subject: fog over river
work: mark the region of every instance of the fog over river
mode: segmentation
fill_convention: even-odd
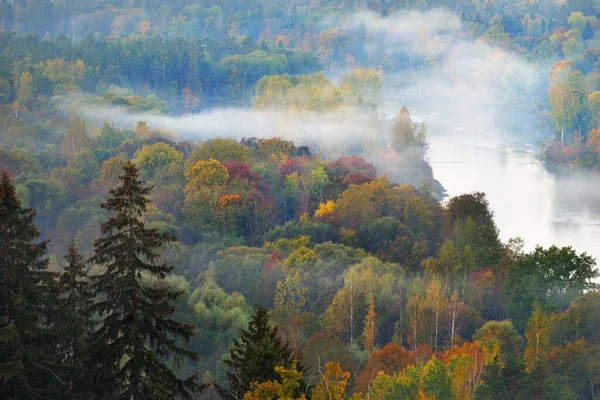
[[[524,239],[527,249],[533,249],[537,243],[545,247],[555,244],[561,246],[570,245],[579,252],[586,252],[600,261],[600,176],[589,176],[557,177],[546,171],[544,166],[538,159],[539,145],[525,142],[514,143],[482,137],[463,128],[443,134],[430,133],[430,162],[433,168],[435,178],[441,182],[450,196],[477,191],[485,192],[495,217],[503,241],[518,236]]]

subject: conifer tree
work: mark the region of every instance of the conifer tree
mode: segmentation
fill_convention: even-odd
[[[269,325],[267,310],[259,308],[249,325],[247,330],[243,330],[240,338],[234,342],[230,355],[230,359],[223,362],[231,369],[227,374],[229,382],[229,389],[217,387],[220,395],[226,399],[242,399],[245,393],[250,390],[252,382],[264,382],[277,380],[278,375],[274,368],[278,366],[290,369],[296,362],[296,368],[300,373],[304,370],[301,362],[295,357],[288,344],[283,342],[278,335],[278,327]]]
[[[56,331],[58,332],[59,345],[57,352],[64,372],[64,378],[67,383],[67,392],[71,397],[78,398],[84,397],[90,388],[86,386],[86,378],[88,374],[84,367],[84,363],[87,355],[87,342],[94,326],[92,307],[94,302],[86,266],[83,258],[78,252],[76,245],[72,241],[66,257],[67,264],[60,276],[60,297]]]
[[[4,399],[51,398],[52,382],[61,381],[51,367],[51,356],[53,352],[52,336],[46,328],[50,324],[45,318],[47,311],[44,304],[49,300],[48,289],[53,277],[47,270],[46,241],[37,242],[40,235],[33,222],[35,211],[22,208],[8,174],[4,173],[0,177],[0,396]]]
[[[197,361],[197,354],[181,346],[181,340],[188,341],[194,332],[194,326],[177,322],[169,317],[175,310],[173,302],[183,294],[166,284],[165,277],[173,268],[160,262],[157,248],[168,241],[174,240],[172,236],[146,227],[142,218],[148,206],[151,188],[139,179],[139,171],[133,162],[129,161],[124,164],[124,174],[120,177],[121,185],[110,191],[110,198],[101,206],[113,214],[101,227],[102,237],[95,241],[92,262],[105,268],[105,272],[95,277],[92,282],[93,292],[99,300],[93,308],[104,318],[100,328],[92,334],[91,343],[90,365],[95,373],[95,392],[102,398],[135,400],[152,399],[190,398],[193,393],[201,390],[194,375],[187,379],[180,379],[166,362],[168,358],[177,368],[187,357]]]

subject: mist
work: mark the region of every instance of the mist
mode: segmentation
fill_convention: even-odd
[[[381,53],[385,58],[396,57],[408,60],[411,65],[397,65],[396,72],[384,74],[384,94],[379,111],[380,120],[391,119],[405,103],[410,107],[416,119],[426,121],[430,135],[447,134],[466,131],[494,140],[505,135],[506,125],[516,123],[532,131],[542,126],[542,121],[532,115],[531,110],[516,109],[512,104],[534,103],[534,89],[543,83],[545,74],[542,67],[532,65],[504,50],[473,39],[466,34],[459,18],[448,10],[437,9],[425,12],[398,12],[384,19],[373,12],[361,11],[336,20],[324,16],[321,27],[335,26],[351,34],[363,24],[368,32],[364,51]],[[389,125],[376,126],[372,112],[350,107],[332,111],[295,113],[244,109],[217,109],[195,114],[176,117],[150,114],[131,114],[122,109],[82,105],[77,111],[90,120],[107,120],[121,127],[131,127],[141,120],[146,121],[151,128],[169,131],[184,139],[205,140],[214,137],[228,137],[236,139],[249,136],[264,137],[278,136],[302,144],[319,143],[329,148],[348,143],[373,141],[373,136],[384,135],[381,143],[385,145]],[[340,77],[334,74],[329,76],[335,82]]]

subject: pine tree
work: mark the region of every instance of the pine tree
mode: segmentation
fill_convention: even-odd
[[[187,357],[197,361],[198,355],[180,345],[181,340],[188,341],[194,332],[194,326],[173,321],[169,316],[175,311],[173,303],[183,292],[170,288],[163,280],[173,267],[158,262],[160,257],[156,249],[174,237],[146,227],[142,217],[149,203],[148,195],[152,189],[139,179],[139,171],[133,162],[129,161],[124,164],[124,174],[119,178],[122,182],[119,187],[110,191],[111,196],[101,207],[113,213],[101,227],[102,237],[95,241],[92,262],[105,268],[105,272],[95,277],[92,282],[93,293],[100,299],[93,308],[104,317],[100,328],[92,334],[91,343],[90,365],[95,372],[95,390],[102,398],[135,400],[144,399],[190,398],[191,394],[200,390],[195,374],[186,380],[180,379],[166,363],[166,359],[171,359],[174,367],[178,367]]]
[[[49,398],[53,384],[60,380],[51,367],[52,363],[53,346],[52,335],[47,328],[51,323],[46,320],[47,310],[45,305],[50,298],[48,290],[54,276],[47,271],[46,241],[37,242],[40,235],[33,222],[35,214],[34,210],[22,208],[8,174],[3,173],[0,178],[0,394],[3,399]]]
[[[277,381],[278,376],[274,368],[279,366],[289,369],[296,363],[296,367],[299,372],[303,372],[303,366],[293,354],[287,343],[283,343],[278,335],[278,328],[269,326],[268,314],[265,309],[259,308],[249,325],[247,330],[243,330],[240,338],[234,342],[230,355],[230,359],[223,362],[231,369],[227,374],[229,382],[229,389],[217,387],[220,395],[226,399],[242,399],[245,393],[250,390],[250,383],[255,382]]]
[[[87,355],[87,344],[90,335],[94,328],[94,324],[92,308],[94,302],[86,267],[83,257],[79,254],[76,245],[72,241],[66,257],[67,264],[60,276],[60,288],[61,296],[59,300],[57,329],[59,340],[58,352],[62,366],[65,371],[64,378],[68,384],[68,394],[76,398],[85,396],[86,389],[86,379],[88,373],[83,366]]]

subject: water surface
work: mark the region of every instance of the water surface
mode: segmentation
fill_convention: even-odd
[[[559,178],[549,173],[538,159],[539,147],[525,142],[506,144],[506,140],[498,140],[483,137],[457,128],[452,133],[430,135],[430,161],[434,171],[434,177],[440,181],[450,196],[481,190],[486,193],[503,241],[518,236],[524,239],[527,249],[533,249],[537,243],[546,247],[554,244],[560,246],[571,246],[579,252],[586,252],[600,262],[600,177],[583,175]]]

